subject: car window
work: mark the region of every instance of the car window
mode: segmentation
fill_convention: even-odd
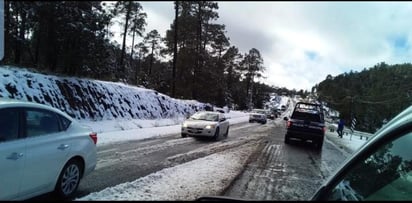
[[[70,126],[71,122],[71,121],[63,116],[59,115],[58,116],[60,119],[62,130],[65,130]]]
[[[214,121],[218,121],[218,117],[219,118],[217,114],[211,113],[205,113],[201,112],[203,113],[197,113],[192,116],[191,115],[191,119],[195,120],[199,120]]]
[[[220,114],[219,116],[219,120],[220,120],[224,119],[225,121],[225,117],[224,114]]]
[[[53,133],[59,132],[59,125],[58,120],[55,114],[51,112],[40,110],[27,110],[26,113],[26,121],[27,137],[34,137],[43,135],[47,135]]]
[[[296,111],[292,114],[292,118],[296,119],[307,120],[318,122],[322,121],[321,120],[319,115],[318,114],[306,113],[301,112],[297,111]]]
[[[266,112],[262,110],[255,110],[251,112],[255,113],[264,114],[266,113]]]
[[[17,109],[0,109],[0,143],[3,142],[14,140],[18,139],[18,128],[19,124],[18,113]]]
[[[412,200],[412,151],[410,147],[412,143],[412,132],[405,135],[383,146],[366,159],[355,166],[333,190],[328,200]]]

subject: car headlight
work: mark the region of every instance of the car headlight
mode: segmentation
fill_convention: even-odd
[[[182,127],[186,128],[187,127],[187,123],[183,123]]]
[[[215,128],[215,125],[208,125],[204,128],[207,129],[211,129]]]

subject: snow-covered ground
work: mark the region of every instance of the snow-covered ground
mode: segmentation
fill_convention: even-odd
[[[179,165],[161,170],[131,182],[124,183],[95,192],[75,200],[193,200],[201,196],[208,195],[218,195],[220,191],[226,188],[242,169],[247,160],[249,155],[255,150],[256,144],[251,143],[241,148],[236,148],[204,157]]]
[[[350,154],[354,152],[358,149],[367,141],[365,137],[360,138],[359,134],[355,133],[351,135],[352,134],[347,134],[345,133],[342,138],[338,137],[338,135],[336,131],[332,132],[328,131],[326,133],[326,138],[331,141],[334,145],[341,149],[345,150],[345,152]]]
[[[200,110],[204,109],[206,104],[193,100],[184,100],[172,98],[166,95],[153,90],[117,82],[111,82],[72,77],[61,77],[38,73],[25,69],[9,66],[0,66],[0,98],[7,98],[44,104],[61,110],[74,118],[87,121],[103,121],[117,119],[162,119],[167,118],[174,119],[186,116]]]

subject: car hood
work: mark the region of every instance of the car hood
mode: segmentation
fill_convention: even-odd
[[[202,128],[208,125],[214,124],[218,124],[217,123],[216,121],[212,121],[198,120],[187,120],[183,123],[186,123],[188,127],[195,127]]]

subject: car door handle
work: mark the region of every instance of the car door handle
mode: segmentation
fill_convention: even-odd
[[[68,148],[70,146],[66,144],[62,144],[56,149],[64,150]]]
[[[21,158],[22,156],[23,158],[23,153],[17,153],[15,152],[11,154],[6,158],[12,160],[17,160]]]

